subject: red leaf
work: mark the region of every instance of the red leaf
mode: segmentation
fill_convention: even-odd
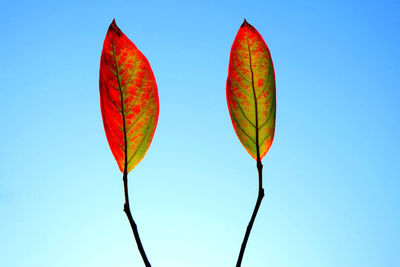
[[[112,152],[117,162],[121,172],[132,170],[143,158],[149,147],[155,131],[158,119],[159,109],[159,104],[157,86],[152,70],[149,63],[146,58],[116,25],[114,19],[109,28],[104,42],[100,65],[100,94],[101,110],[106,136]]]
[[[245,20],[238,32],[235,39],[231,50],[226,90],[228,106],[235,131],[240,141],[251,156],[257,160],[263,158],[268,151],[274,138],[276,105],[275,82],[274,70],[270,52],[265,42],[256,29]]]

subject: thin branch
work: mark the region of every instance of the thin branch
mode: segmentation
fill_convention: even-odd
[[[258,157],[257,161],[257,165],[259,181],[259,188],[258,195],[255,207],[249,223],[247,227],[246,231],[241,247],[239,255],[237,262],[236,267],[240,267],[243,257],[247,242],[254,222],[258,211],[262,200],[264,196],[264,190],[262,186],[262,170],[263,166],[260,159]]]
[[[147,257],[141,242],[138,231],[137,226],[132,216],[129,203],[128,189],[127,174],[126,166],[124,172],[123,176],[124,192],[125,196],[124,211],[126,214],[130,223],[133,232],[137,245],[139,251],[142,257],[144,263],[146,267],[151,267],[151,265]]]

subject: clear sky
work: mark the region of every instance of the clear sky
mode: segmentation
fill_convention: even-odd
[[[0,30],[0,125],[0,265],[6,267],[115,267],[143,266],[127,219],[123,211],[123,191],[122,176],[107,144],[100,113],[98,79],[101,49],[109,25],[114,17],[118,25],[150,61],[158,84],[160,103],[159,123],[151,146],[143,161],[129,175],[131,206],[146,252],[153,266],[188,267],[222,267],[235,265],[241,242],[257,196],[257,178],[256,163],[244,149],[235,134],[230,120],[225,93],[230,47],[244,18],[261,32],[270,49],[275,66],[277,90],[277,123],[274,143],[263,161],[266,193],[252,231],[243,261],[243,267],[400,267],[400,159],[399,155],[400,141],[400,1],[159,1],[72,1],[2,1],[0,12],[2,24]]]

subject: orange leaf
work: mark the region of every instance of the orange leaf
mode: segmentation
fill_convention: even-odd
[[[117,162],[121,172],[130,171],[142,160],[150,145],[157,125],[159,110],[159,104],[157,86],[150,64],[146,58],[116,25],[114,19],[109,28],[104,42],[100,65],[100,96],[101,110],[106,136],[112,152]]]
[[[228,106],[232,122],[236,133],[240,141],[251,156],[257,160],[261,160],[267,153],[272,143],[274,136],[276,107],[275,78],[273,65],[269,49],[262,37],[254,27],[245,21],[238,31],[231,50],[226,90]]]

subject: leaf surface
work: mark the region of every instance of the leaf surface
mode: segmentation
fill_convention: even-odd
[[[228,106],[232,122],[236,133],[240,141],[251,156],[256,159],[262,159],[268,151],[273,141],[275,128],[276,100],[275,78],[273,65],[269,49],[262,37],[254,27],[245,20],[239,30],[233,43],[231,50],[226,90]]]
[[[147,59],[116,25],[114,19],[109,28],[105,39],[101,56],[100,67],[100,82],[99,80],[101,112],[106,135],[109,145],[121,172],[130,171],[142,160],[150,145],[157,125],[159,110],[158,92],[156,82],[151,68]]]

